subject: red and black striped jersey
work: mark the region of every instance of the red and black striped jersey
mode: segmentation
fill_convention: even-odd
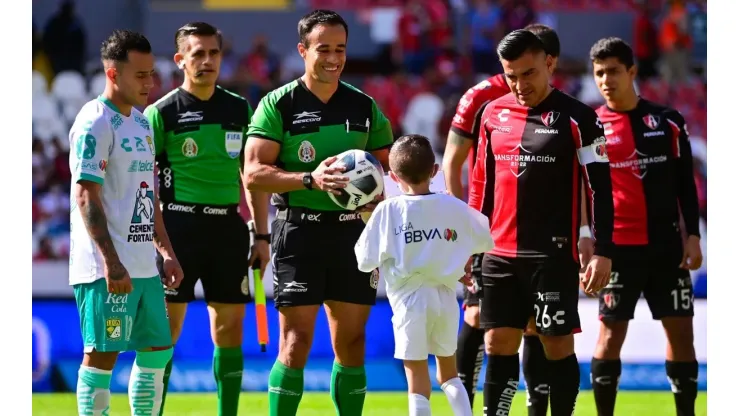
[[[613,111],[606,106],[600,107],[597,112],[604,126],[611,171],[615,216],[613,241],[618,245],[642,245],[667,242],[680,236],[680,212],[683,216],[687,234],[699,236],[699,202],[694,178],[693,159],[685,120],[678,111],[640,98],[636,108],[626,112]]]
[[[466,138],[477,141],[480,127],[480,120],[485,105],[498,98],[511,92],[509,87],[503,74],[497,74],[487,79],[468,89],[460,99],[456,108],[456,112],[451,125],[450,130],[459,135]],[[469,153],[468,160],[468,166],[469,178],[472,174],[473,168],[476,157],[477,144],[474,143]]]
[[[597,255],[610,256],[614,216],[610,175],[604,131],[595,111],[591,107],[554,88],[543,101],[532,109],[518,104],[513,94],[508,94],[488,104],[482,116],[476,161],[472,178],[469,205],[489,216],[491,233],[495,247],[490,253],[504,257],[545,257],[567,253],[578,259],[577,244],[580,221],[581,185],[585,183],[594,223],[595,251]]]

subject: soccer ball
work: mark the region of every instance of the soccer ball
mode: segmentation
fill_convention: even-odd
[[[383,193],[384,189],[384,171],[382,166],[378,160],[369,153],[362,150],[350,150],[337,155],[337,160],[330,166],[335,166],[340,164],[345,166],[344,176],[348,176],[349,180],[346,187],[338,190],[340,195],[329,193],[330,199],[343,209],[354,210],[367,204]]]

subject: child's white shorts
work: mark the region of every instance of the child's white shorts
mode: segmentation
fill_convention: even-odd
[[[414,292],[390,300],[393,311],[392,321],[394,330],[395,348],[394,358],[404,360],[427,360],[430,354],[442,357],[452,356],[455,352],[457,347],[457,337],[459,326],[460,310],[455,291],[445,286],[423,287]]]

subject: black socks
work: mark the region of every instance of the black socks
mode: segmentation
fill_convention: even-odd
[[[462,382],[468,395],[471,406],[472,408],[477,384],[483,361],[484,355],[484,336],[485,330],[472,327],[464,321],[458,337],[456,359],[457,363],[458,375]]]
[[[548,375],[548,361],[546,358],[543,346],[538,335],[532,336],[524,336],[523,340],[524,344],[522,362],[523,372],[526,384],[527,392],[527,398],[528,416],[547,416],[549,394]]]
[[[488,357],[484,387],[484,416],[508,416],[510,411],[513,399],[519,384],[519,353],[512,355],[496,355]]]

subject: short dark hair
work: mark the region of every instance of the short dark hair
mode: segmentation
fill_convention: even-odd
[[[177,30],[175,36],[175,46],[177,51],[179,51],[181,46],[188,37],[192,35],[201,36],[216,36],[218,41],[219,47],[221,49],[223,41],[223,36],[220,30],[215,27],[214,26],[204,22],[191,22],[184,25]]]
[[[634,65],[634,58],[633,51],[630,45],[620,38],[616,37],[601,38],[593,45],[590,51],[590,58],[592,62],[596,60],[604,60],[610,58],[615,58],[629,69]]]
[[[534,23],[525,27],[524,29],[534,33],[544,45],[546,54],[555,57],[559,57],[561,48],[559,38],[554,29],[546,25],[538,23]]]
[[[537,35],[527,30],[519,29],[511,32],[504,37],[499,43],[497,49],[498,58],[502,60],[512,61],[518,59],[527,52],[535,53],[540,52],[546,52],[544,45]]]
[[[127,30],[115,30],[102,43],[100,51],[102,61],[127,62],[129,52],[134,51],[146,54],[152,52],[151,45],[146,37],[140,33]]]
[[[417,134],[403,135],[395,141],[390,151],[389,162],[391,170],[402,180],[412,185],[416,185],[430,179],[433,172],[436,158],[433,150],[428,138],[422,135]]]
[[[308,34],[312,31],[315,26],[320,24],[332,26],[341,25],[344,29],[348,38],[348,26],[344,19],[337,13],[331,10],[321,9],[317,9],[305,15],[299,20],[297,28],[300,42],[305,46],[308,46],[307,39]]]

